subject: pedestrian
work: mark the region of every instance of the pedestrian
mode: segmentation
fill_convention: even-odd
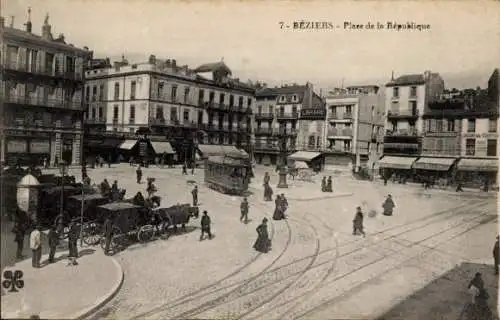
[[[49,257],[48,262],[50,263],[54,263],[55,261],[55,255],[57,247],[59,244],[59,234],[58,234],[56,226],[52,226],[50,229],[48,236],[49,250]]]
[[[263,184],[265,185],[269,185],[270,181],[270,177],[268,172],[265,172]]]
[[[30,237],[30,247],[32,250],[32,267],[35,268],[40,268],[40,263],[42,251],[41,236],[40,227],[39,225],[35,225],[35,229],[31,232]]]
[[[322,192],[326,192],[327,184],[326,176],[324,176],[321,183],[321,190]]]
[[[257,251],[263,253],[268,253],[271,247],[271,241],[268,234],[267,225],[268,219],[264,217],[261,224],[256,228],[257,234],[257,239],[253,246],[253,248]]]
[[[111,187],[111,191],[114,193],[119,191],[117,179],[116,181],[115,179]]]
[[[15,225],[14,228],[13,232],[15,235],[14,241],[16,242],[17,246],[16,254],[16,258],[20,260],[21,259],[23,258],[22,252],[23,252],[24,245],[25,229],[22,223],[18,221]]]
[[[492,313],[487,301],[489,299],[489,295],[485,288],[481,273],[477,272],[474,277],[470,282],[468,286],[468,292],[471,296],[471,302],[472,303],[468,304],[467,313],[468,313],[466,318],[471,319],[476,319],[487,320],[492,319]]]
[[[195,169],[196,163],[193,161],[191,165],[192,165],[191,170],[191,174],[194,175],[195,173]]]
[[[497,236],[496,239],[496,241],[494,245],[493,252],[494,263],[495,275],[498,275],[499,273],[499,236]]]
[[[382,177],[383,177],[384,185],[385,186],[386,186],[389,178],[387,174],[385,172]]]
[[[246,197],[244,197],[240,207],[241,212],[240,221],[242,221],[246,224],[248,223],[248,219],[249,205],[248,201]]]
[[[329,176],[327,181],[327,185],[326,188],[327,192],[333,192],[332,182],[332,178],[333,177]]]
[[[272,187],[268,184],[270,183],[266,183],[264,186],[264,201],[272,201],[273,191]]]
[[[43,166],[46,170],[48,167],[48,161],[47,157],[44,157],[43,160]]]
[[[191,193],[192,193],[193,205],[194,207],[198,206],[198,188],[199,187],[195,186]]]
[[[111,217],[111,216],[108,215],[106,218],[104,225],[104,229],[105,243],[104,254],[107,255],[109,254],[109,250],[111,243],[111,242],[113,235],[113,221]]]
[[[204,238],[204,234],[207,233],[210,240],[211,238],[212,240],[211,227],[211,220],[206,210],[204,210],[203,213],[203,215],[201,219],[201,231],[200,240],[201,242]]]
[[[130,156],[129,161],[129,166],[134,166],[134,157],[132,156]]]
[[[154,183],[155,179],[156,178],[148,178],[147,181],[148,187],[147,185],[147,190],[148,198],[152,198],[155,194],[157,192],[157,188]]]
[[[353,220],[353,235],[357,235],[359,233],[358,232],[363,235],[364,238],[366,236],[364,231],[363,222],[363,214],[361,210],[361,207],[357,206],[356,211],[355,217]]]
[[[70,222],[68,237],[68,246],[69,250],[68,259],[68,266],[73,265],[78,265],[77,259],[78,257],[78,253],[77,242],[79,235],[79,228],[76,222],[74,220]]]
[[[386,216],[392,216],[393,212],[393,210],[395,207],[394,201],[392,200],[392,196],[389,194],[384,202],[382,206],[384,210],[383,213]]]
[[[142,173],[141,166],[139,165],[136,171],[136,179],[138,184],[141,184],[142,177]]]
[[[461,180],[458,180],[456,184],[456,192],[463,192],[463,189]]]
[[[280,220],[284,219],[284,215],[282,211],[282,206],[281,195],[277,195],[275,201],[275,208],[273,216],[273,220]]]
[[[108,168],[111,168],[112,158],[110,154],[108,157],[108,162],[107,160],[108,164]]]
[[[187,171],[187,166],[185,161],[182,166],[182,173],[183,175],[187,175],[188,174]]]
[[[287,218],[286,217],[286,212],[288,208],[288,202],[284,194],[285,193],[282,193],[280,199],[281,197],[281,202],[280,204],[282,209],[283,215],[283,219]]]

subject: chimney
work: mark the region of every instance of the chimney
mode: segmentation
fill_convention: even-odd
[[[150,63],[148,64],[156,64],[156,56],[154,55],[150,55],[149,58],[148,62]]]
[[[172,68],[176,69],[175,68],[177,67],[176,62],[176,61],[174,58],[172,61]]]
[[[427,70],[424,72],[424,80],[427,81],[430,79],[431,71]]]
[[[394,71],[392,71],[391,77],[391,81],[394,81]]]
[[[171,60],[169,59],[167,59],[166,62],[165,61],[167,67],[170,67],[171,65]]]

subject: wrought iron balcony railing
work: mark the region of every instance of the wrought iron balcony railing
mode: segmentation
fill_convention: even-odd
[[[419,111],[417,110],[412,110],[408,109],[406,110],[392,110],[388,111],[388,116],[389,118],[402,117],[418,117],[419,115]]]
[[[6,103],[20,104],[36,106],[41,106],[62,109],[81,110],[84,108],[81,101],[66,101],[59,99],[52,98],[35,95],[32,96],[30,95],[25,96],[8,94],[10,95],[1,95],[1,99]]]
[[[270,120],[274,119],[274,113],[256,113],[254,116],[256,120]]]

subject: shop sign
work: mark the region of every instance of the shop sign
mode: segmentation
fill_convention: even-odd
[[[324,119],[326,115],[326,110],[324,109],[302,109],[301,112],[301,117],[306,118],[313,118]]]
[[[462,133],[462,137],[467,138],[484,138],[489,139],[487,138],[493,139],[491,138],[495,139],[498,138],[498,134],[496,133],[464,133],[463,135]]]
[[[139,142],[139,152],[140,156],[146,156],[147,152],[147,148],[148,146],[147,142]]]
[[[10,153],[26,153],[27,151],[27,141],[25,140],[9,140],[7,143],[7,152]]]
[[[30,153],[50,153],[50,141],[48,140],[34,140],[30,142]]]

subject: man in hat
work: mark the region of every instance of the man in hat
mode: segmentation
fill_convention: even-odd
[[[360,206],[356,207],[356,212],[355,217],[353,220],[353,235],[361,234],[364,238],[366,236],[364,231],[363,222],[363,214],[361,208]]]
[[[19,221],[18,220],[15,224],[13,232],[15,235],[14,241],[15,241],[17,245],[16,256],[17,259],[22,259],[23,257],[22,253],[23,251],[24,245],[25,229],[23,225],[24,224]]]
[[[105,243],[104,254],[107,255],[109,254],[109,249],[111,242],[113,234],[113,221],[111,217],[112,216],[107,216],[105,221],[104,226]]]
[[[495,275],[498,275],[499,273],[499,236],[497,236],[496,239],[496,241],[494,245],[493,252],[494,261]]]
[[[201,219],[201,231],[200,240],[201,242],[204,238],[204,234],[207,233],[210,240],[211,239],[212,239],[211,229],[210,228],[211,224],[211,220],[206,210],[204,210],[203,213],[203,215]]]
[[[30,238],[30,247],[32,250],[32,267],[35,268],[40,268],[40,263],[42,251],[41,237],[40,226],[37,224],[32,232],[31,231]]]
[[[136,179],[138,184],[141,184],[142,177],[143,173],[142,175],[141,165],[139,165],[136,171]]]
[[[241,212],[240,222],[241,221],[243,221],[246,225],[248,222],[248,218],[249,204],[247,200],[247,197],[244,197],[242,202],[240,206]]]
[[[55,261],[55,255],[57,247],[59,244],[59,235],[57,231],[57,228],[54,224],[50,229],[48,236],[49,248],[49,257],[48,262],[50,263],[54,263]]]
[[[79,228],[75,220],[72,220],[69,225],[68,242],[69,253],[68,256],[68,266],[71,265],[78,265],[77,258],[78,258],[78,254],[77,241],[79,237]]]

